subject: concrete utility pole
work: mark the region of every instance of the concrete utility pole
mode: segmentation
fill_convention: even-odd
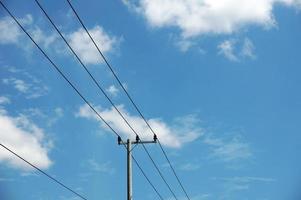
[[[145,144],[156,143],[157,141],[157,137],[155,134],[152,141],[141,141],[138,135],[137,134],[135,142],[130,140],[131,139],[127,139],[127,141],[122,141],[122,140],[119,136],[118,139],[118,145],[125,145],[127,150],[127,200],[132,200],[132,152],[131,154],[132,150],[137,146],[134,146],[132,149],[132,144],[136,144],[136,145],[141,144]]]

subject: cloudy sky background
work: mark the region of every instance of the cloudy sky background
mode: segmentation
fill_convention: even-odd
[[[301,171],[300,153],[301,137],[301,122],[300,68],[301,0],[264,0],[260,1],[232,0],[217,1],[177,0],[148,0],[92,1],[72,1],[95,40],[116,71],[125,87],[133,97],[158,135],[192,200],[215,199],[274,199],[300,199]],[[29,161],[65,183],[89,199],[123,199],[126,193],[126,156],[123,148],[117,145],[117,139],[72,90],[2,8],[0,12],[0,66],[0,141]],[[93,83],[47,20],[34,1],[3,1],[40,45],[116,131],[124,138],[135,138],[133,134]],[[76,19],[65,1],[40,1],[71,45],[124,115],[143,139],[152,139],[152,135],[121,89]],[[4,149],[0,149],[0,199],[76,199],[72,194],[52,182],[12,155]],[[133,153],[165,199],[173,199],[141,147],[137,147]],[[148,148],[180,200],[185,198],[157,145],[149,145]],[[156,195],[134,165],[134,199],[157,199]]]

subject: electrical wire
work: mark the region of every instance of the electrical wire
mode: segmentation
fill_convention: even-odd
[[[46,176],[50,179],[54,181],[56,183],[68,190],[80,198],[84,200],[88,200],[87,198],[78,193],[74,190],[67,186],[63,183],[47,173],[41,169],[25,159],[25,158],[22,157],[18,154],[9,148],[5,145],[1,143],[0,142],[0,146],[1,146],[9,152],[16,156],[17,157],[22,160],[29,165],[40,172],[41,173]],[[0,3],[2,4],[1,1]]]
[[[67,40],[58,28],[46,11],[43,7],[39,2],[38,0],[35,0],[36,3],[46,17],[60,36],[79,62],[85,71],[86,71],[97,87],[102,93],[121,117],[123,120],[135,135],[139,137],[138,133],[135,130],[122,113],[110,98],[106,93],[104,89],[101,87],[99,83],[91,73],[89,70],[71,46]],[[154,166],[167,187],[176,200],[178,200],[178,199],[168,183],[157,165],[149,152],[144,144],[142,142],[142,145],[144,150],[147,154],[151,161]]]
[[[105,121],[105,120],[98,112],[89,102],[74,85],[69,80],[65,75],[59,68],[50,58],[46,53],[36,42],[32,37],[25,29],[20,23],[8,9],[1,1],[0,2],[3,7],[9,14],[14,20],[22,30],[30,39],[36,46],[46,58],[52,65],[56,70],[63,78],[64,80],[68,82],[68,83],[76,92],[85,102],[94,112],[109,128],[116,136],[120,136],[110,125],[109,123]]]
[[[96,48],[106,64],[117,81],[134,107],[146,124],[151,131],[154,135],[157,135],[144,116],[140,110],[137,105],[134,101],[131,96],[126,89],[111,66],[98,46],[93,38],[84,24],[82,20],[73,6],[70,1],[71,0],[66,0],[74,13],[76,17],[88,35]],[[166,152],[161,144],[161,143],[158,137],[158,141],[161,151],[163,152],[164,156],[169,164],[170,168],[171,166],[172,171],[176,178],[183,191],[188,199],[190,200],[190,199],[183,185],[169,159]]]
[[[63,79],[67,81],[68,83],[85,102],[94,112],[109,128],[116,136],[120,137],[120,136],[110,125],[98,112],[89,102],[80,92],[69,80],[59,68],[50,58],[46,53],[36,42],[32,37],[25,29],[16,18],[2,2],[1,0],[0,3],[2,6],[6,11],[13,19],[18,25],[22,30],[30,39],[41,52],[52,65],[56,70],[63,78]],[[147,177],[145,173],[139,165],[139,168],[143,174]],[[159,194],[156,189],[155,189],[153,184],[151,184],[151,185],[156,192],[158,194]],[[149,183],[151,183],[148,177],[147,179]],[[135,163],[137,164],[138,163],[135,159]],[[161,195],[158,196],[161,198]],[[124,146],[126,149],[125,145]]]
[[[154,190],[157,194],[161,200],[163,200],[163,198],[155,187],[145,173],[142,169],[141,167],[134,157],[132,155],[132,158],[142,173],[143,175]]]

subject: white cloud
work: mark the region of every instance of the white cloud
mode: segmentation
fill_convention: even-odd
[[[33,83],[29,83],[21,79],[16,78],[12,77],[10,78],[6,78],[2,79],[2,83],[6,85],[10,85],[14,87],[15,89],[24,94],[26,94],[26,98],[28,99],[32,99],[40,97],[46,95],[48,92],[48,87],[44,85],[42,85],[40,81],[31,76],[27,76],[27,78],[30,78],[32,82]]]
[[[43,111],[38,108],[28,108],[26,109],[25,109],[21,112],[27,116],[33,118],[31,117],[35,117],[37,118],[45,120],[43,119],[47,118],[47,115],[43,113]]]
[[[29,108],[22,110],[22,113],[32,119],[36,120],[40,120],[46,123],[47,126],[49,127],[53,125],[59,121],[64,115],[64,111],[62,108],[58,107],[55,108],[50,111],[47,109],[47,114],[45,114],[46,112],[38,108],[32,107],[33,108]]]
[[[103,62],[102,58],[101,58],[89,37],[85,31],[85,30],[81,28],[76,31],[72,33],[67,36],[69,39],[70,44],[75,51],[83,61],[84,63],[89,64],[98,64]],[[111,52],[115,47],[113,46],[118,44],[118,40],[116,37],[112,36],[105,32],[103,28],[97,25],[93,28],[89,30],[89,31],[91,35],[102,52],[103,53]]]
[[[26,93],[30,87],[31,86],[24,81],[20,79],[12,78],[6,78],[2,80],[3,83],[7,85],[13,85],[15,89],[22,93]]]
[[[115,173],[115,169],[112,167],[111,162],[100,163],[98,162],[94,159],[89,159],[88,161],[89,167],[90,165],[91,170],[98,172],[108,173],[111,174]]]
[[[32,15],[30,14],[26,14],[24,17],[19,19],[19,23],[20,21],[21,25],[25,26],[30,25],[34,22],[32,21],[34,21]]]
[[[17,90],[25,95],[27,99],[32,99],[40,97],[45,95],[48,93],[49,89],[46,85],[43,84],[41,80],[38,79],[33,75],[29,72],[23,69],[20,69],[13,66],[6,66],[5,68],[8,72],[12,74],[13,76],[6,78],[2,78],[2,83],[6,85],[12,86]],[[17,77],[22,77],[20,78],[15,78]]]
[[[64,112],[62,108],[58,107],[54,109],[54,116],[50,118],[48,118],[47,126],[48,124],[48,126],[52,126],[54,124],[60,119],[64,116]]]
[[[212,195],[210,194],[197,194],[199,195],[191,196],[190,199],[193,200],[204,200],[211,199]],[[182,196],[178,197],[178,200],[185,200],[188,198],[185,196]],[[174,197],[170,197],[165,200],[170,200],[174,199]]]
[[[197,123],[198,121],[194,115],[190,115],[181,118],[177,118],[172,125],[169,125],[160,119],[149,119],[148,122],[153,129],[157,134],[162,144],[169,147],[178,148],[184,144],[196,140],[199,136],[203,134],[202,129],[199,128]],[[126,138],[135,138],[135,135],[129,128],[118,114],[113,108],[109,109],[103,109],[100,107],[96,107],[101,116],[122,136]],[[130,124],[132,124],[136,131],[142,139],[152,139],[152,134],[143,120],[139,117],[130,114],[126,111],[122,105],[118,106],[118,107]],[[80,107],[77,116],[95,120],[99,120],[92,110],[86,105]],[[104,128],[107,127],[101,123]]]
[[[60,200],[81,200],[82,198],[75,196],[69,196],[71,197],[67,196],[69,197],[64,196],[60,196],[59,199]],[[40,195],[43,196],[45,195]]]
[[[200,164],[196,163],[186,163],[179,166],[180,171],[181,170],[186,171],[193,171],[197,170],[201,167]]]
[[[179,51],[186,52],[195,44],[190,40],[179,40],[177,41],[176,41],[175,45],[176,43],[176,46],[181,50]]]
[[[255,48],[253,43],[249,38],[245,38],[244,41],[242,48],[242,51],[241,52],[242,56],[247,57],[254,59],[256,56],[254,52]]]
[[[8,97],[4,96],[0,96],[0,105],[3,104],[9,104],[10,103],[10,99]]]
[[[58,51],[62,51],[58,49],[57,49],[57,45],[53,45],[53,44],[57,42],[58,38],[58,35],[54,33],[52,33],[48,35],[38,27],[34,27],[34,29],[32,29],[31,28],[30,33],[35,41],[39,44],[42,44],[44,48],[49,48],[50,45],[52,45],[54,46],[51,46],[56,48],[55,50]]]
[[[17,44],[22,34],[20,31],[18,27],[13,20],[9,17],[3,17],[0,21],[0,44],[10,44],[12,43]]]
[[[224,41],[220,44],[218,46],[219,51],[218,53],[225,56],[225,57],[231,61],[238,61],[238,59],[234,52],[235,42],[235,40],[226,40]]]
[[[273,178],[259,177],[246,176],[242,176],[244,177],[239,177],[223,178],[219,178],[220,180],[229,181],[242,182],[246,183],[255,181],[256,182],[273,182],[277,181]]]
[[[255,51],[255,47],[251,39],[250,39],[246,37],[242,40],[235,39],[231,39],[225,40],[218,45],[218,54],[223,56],[228,59],[228,60],[237,62],[240,61],[245,58],[254,59],[256,58]]]
[[[18,20],[25,28],[36,42],[45,49],[50,50],[55,53],[59,55],[68,55],[66,46],[62,43],[58,34],[54,31],[51,32],[43,30],[36,25],[32,16],[28,14]],[[94,46],[89,37],[84,30],[80,28],[76,31],[68,34],[65,34],[74,50],[78,53],[83,62],[87,64],[98,64],[104,62],[100,56]],[[9,17],[4,17],[0,19],[0,44],[13,44],[29,53],[32,53],[32,47],[35,47],[32,43],[14,21],[14,20]],[[111,36],[100,26],[96,25],[95,27],[89,30],[90,33],[94,39],[100,50],[104,53],[112,52],[118,44],[120,40],[113,36]]]
[[[117,95],[119,92],[118,88],[114,85],[110,85],[106,90],[107,92],[113,96],[117,96]]]
[[[13,73],[19,73],[23,71],[13,66],[8,66],[10,65],[2,67],[8,71],[8,72]]]
[[[233,162],[248,159],[252,157],[253,155],[251,150],[249,144],[242,141],[241,136],[237,135],[238,136],[235,136],[229,140],[218,138],[214,138],[210,136],[208,136],[204,139],[204,143],[210,146],[211,152],[211,156],[225,162]]]
[[[283,2],[290,6],[296,6],[300,8],[301,8],[301,1],[299,0],[282,0]]]
[[[195,162],[185,162],[173,163],[171,164],[180,170],[189,172],[194,171],[196,171],[201,168],[202,164],[199,162],[193,161]],[[164,163],[163,165],[162,163],[162,168],[164,168],[168,169],[170,167],[169,163]]]
[[[10,178],[1,178],[0,176],[0,182],[11,182],[16,181],[14,179]]]
[[[58,107],[54,109],[54,111],[57,117],[62,117],[64,114],[64,112],[62,108]]]
[[[19,27],[14,21],[12,18],[7,16],[0,19],[0,44],[18,44],[19,41],[23,34]],[[33,20],[32,16],[28,14],[23,18],[19,19],[20,23],[24,26],[32,24]]]
[[[25,36],[25,35],[18,25],[11,17],[7,16],[0,19],[0,44],[15,44],[19,46],[23,46],[20,44],[19,43],[20,41],[23,36]],[[21,24],[23,27],[30,26],[33,24],[33,18],[29,13],[22,18],[19,18],[18,20]],[[36,32],[40,29],[35,29],[37,30],[33,30],[33,32]],[[42,34],[41,31],[40,34]]]
[[[300,0],[262,0],[258,1],[242,0],[171,0],[123,0],[124,4],[128,6],[130,9],[143,16],[152,27],[176,27],[180,29],[182,34],[181,34],[183,38],[190,38],[201,35],[213,33],[214,34],[230,34],[237,31],[246,26],[251,25],[257,25],[265,27],[270,27],[276,24],[273,14],[273,6],[278,3],[279,3],[291,6],[300,6]]]
[[[0,19],[0,44],[13,44],[29,53],[32,53],[32,49],[33,45],[22,30],[21,30],[16,22],[10,17],[4,17]],[[55,32],[47,33],[34,24],[34,19],[29,13],[22,18],[18,19],[22,26],[26,29],[36,42],[44,48],[49,48],[50,45],[52,45],[51,47],[55,49],[56,52],[62,52],[62,49],[66,50],[60,46],[58,42],[58,36]]]
[[[190,199],[195,200],[204,200],[208,199],[213,195],[209,194],[201,194],[194,196]],[[183,199],[186,199],[184,196]]]
[[[261,184],[266,183],[271,183],[276,181],[276,179],[263,177],[262,177],[242,176],[240,177],[236,177],[218,178],[215,177],[211,180],[222,181],[224,184],[224,186],[226,190],[227,195],[228,195],[233,192],[238,191],[245,190],[249,190],[254,183],[255,181],[257,186],[260,182]]]
[[[24,116],[14,117],[8,116],[5,110],[1,109],[0,116],[0,142],[24,158],[38,167],[42,169],[46,169],[51,166],[52,162],[48,156],[48,153],[51,147],[51,141],[47,141],[45,138],[45,134],[43,130],[30,121]],[[30,166],[22,161],[20,159],[13,155],[2,147],[0,147],[0,163],[4,163],[14,168],[15,168],[27,171],[32,170]]]

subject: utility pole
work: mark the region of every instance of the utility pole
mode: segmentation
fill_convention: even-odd
[[[122,141],[121,137],[118,137],[118,145],[125,145],[127,150],[127,200],[132,200],[132,150],[139,144],[145,144],[156,143],[157,141],[157,137],[155,134],[152,141],[141,141],[138,135],[137,134],[135,142],[130,140],[131,139],[127,139],[127,141]],[[135,145],[132,149],[132,144],[136,144]]]

